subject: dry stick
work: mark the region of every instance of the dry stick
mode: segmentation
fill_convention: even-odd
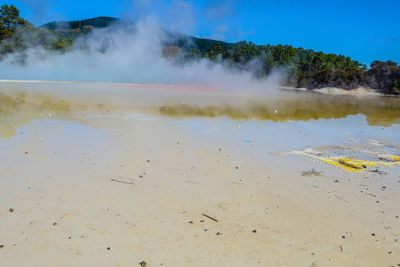
[[[111,178],[110,180],[116,182],[118,182],[126,184],[133,184],[135,183],[123,181]]]
[[[345,202],[349,202],[349,201],[342,198],[336,195],[335,196],[335,197]]]
[[[216,222],[218,222],[218,220],[206,214],[201,214],[204,216]]]

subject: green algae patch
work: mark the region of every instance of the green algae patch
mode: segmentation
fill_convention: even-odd
[[[164,105],[159,108],[159,113],[162,115],[174,117],[208,117],[213,118],[217,117],[226,116],[238,120],[246,120],[251,119],[251,113],[250,113],[243,109],[236,108],[229,106],[212,106],[200,107],[192,105],[178,105],[174,106]]]
[[[8,94],[0,93],[0,138],[11,138],[16,134],[17,128],[26,124],[33,120],[48,118],[49,116],[54,117],[65,117],[71,110],[71,104],[67,101],[54,98],[49,96],[39,95],[32,95],[28,96],[24,93],[12,94]]]
[[[40,109],[45,111],[60,112],[68,112],[71,110],[71,106],[70,103],[64,100],[60,100],[54,99],[50,97],[45,97],[41,102],[39,106]]]

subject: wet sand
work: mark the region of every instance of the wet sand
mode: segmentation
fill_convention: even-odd
[[[53,85],[38,94],[37,87],[13,83],[2,86],[2,104],[0,108],[0,194],[2,198],[0,205],[0,261],[2,266],[139,266],[145,262],[147,266],[397,266],[400,262],[400,166],[378,166],[354,172],[302,155],[284,153],[312,148],[323,153],[325,147],[348,147],[357,151],[369,149],[383,153],[400,154],[400,141],[396,102],[379,109],[369,116],[367,107],[358,108],[347,103],[348,111],[341,109],[340,116],[326,116],[333,108],[320,115],[311,112],[308,118],[293,109],[306,99],[306,95],[285,108],[281,102],[267,105],[279,119],[257,117],[248,109],[235,105],[234,114],[246,112],[246,117],[221,113],[218,101],[204,107],[202,100],[175,99],[183,94],[179,90],[167,95],[136,91],[124,102],[115,93],[101,97],[105,90],[96,93],[96,97],[85,99],[75,98],[66,93],[49,93]],[[378,114],[392,109],[389,120]],[[165,114],[162,110],[167,106],[178,112]],[[212,114],[197,111],[212,107]],[[375,121],[368,120],[375,113]],[[10,94],[11,89],[20,94]],[[153,105],[141,105],[142,101]],[[358,153],[346,153],[358,157]]]

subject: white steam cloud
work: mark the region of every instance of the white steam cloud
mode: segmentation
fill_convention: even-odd
[[[105,29],[96,29],[86,38],[78,39],[71,50],[65,53],[51,52],[42,48],[31,48],[22,53],[9,54],[0,64],[0,79],[27,80],[76,81],[131,83],[186,84],[200,84],[209,85],[223,89],[233,89],[247,91],[257,90],[268,91],[279,87],[279,73],[274,74],[262,80],[254,79],[252,70],[239,72],[225,66],[223,62],[211,62],[205,59],[178,64],[169,58],[163,56],[163,42],[165,32],[161,29],[155,19],[145,19],[136,23],[136,31],[127,31],[121,26],[116,25]],[[256,61],[249,65],[251,69],[256,70],[259,66]],[[18,64],[22,57],[25,64]]]

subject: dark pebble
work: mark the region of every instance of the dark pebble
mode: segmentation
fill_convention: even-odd
[[[141,261],[140,264],[140,266],[144,267],[148,265],[147,264],[146,261]]]
[[[343,234],[342,238],[345,239],[346,238]]]
[[[5,247],[4,246],[4,245],[0,245],[0,249]]]
[[[9,212],[13,213],[11,212],[14,212],[14,210],[15,209],[11,208],[10,207]]]
[[[258,231],[255,229],[251,231],[254,233],[256,233]]]
[[[53,226],[59,225],[55,222],[54,221]]]
[[[108,247],[107,246],[107,250],[110,250],[112,248]]]
[[[218,236],[222,235],[222,233],[218,232],[215,234]]]
[[[371,236],[375,236],[375,233],[372,233]]]
[[[193,221],[190,221],[187,223],[192,224],[193,224]]]

